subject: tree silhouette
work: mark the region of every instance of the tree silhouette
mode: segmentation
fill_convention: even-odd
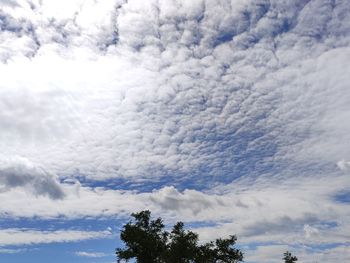
[[[120,237],[125,244],[125,248],[116,248],[116,254],[119,262],[135,259],[137,263],[235,263],[243,261],[243,254],[240,250],[233,247],[238,239],[233,235],[226,239],[217,239],[214,241],[200,245],[198,243],[198,234],[184,229],[184,224],[181,222],[176,223],[170,232],[164,230],[165,227],[161,218],[151,220],[151,212],[147,210],[132,214],[133,219],[123,226]]]
[[[197,249],[198,235],[192,231],[188,231],[184,230],[184,224],[181,222],[177,222],[174,226],[169,236],[169,242],[167,246],[167,256],[165,261],[171,263],[185,263],[190,262],[196,257]]]
[[[292,256],[292,254],[288,251],[287,250],[284,254],[284,255],[283,259],[285,263],[294,263],[298,260],[296,256]]]
[[[138,213],[133,213],[132,216],[135,220],[135,222],[131,221],[124,226],[120,236],[121,240],[125,243],[126,249],[122,249],[118,248],[116,251],[118,258],[118,263],[123,259],[127,261],[135,257],[139,263],[160,262],[158,263],[164,262],[162,258],[166,249],[167,233],[163,231],[164,225],[161,218],[154,220],[150,220],[151,215],[150,211],[143,211]]]

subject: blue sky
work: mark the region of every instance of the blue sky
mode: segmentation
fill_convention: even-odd
[[[304,263],[326,261],[332,263],[350,261],[350,211],[349,207],[350,167],[350,3],[345,0],[230,0],[195,0],[191,1],[169,0],[97,0],[41,0],[1,0],[0,8],[0,262],[115,262],[114,249],[120,245],[119,230],[133,212],[148,209],[156,216],[161,216],[169,226],[180,220],[200,234],[202,241],[237,233],[239,246],[245,251],[245,261],[249,263],[281,262],[282,253],[289,249]]]

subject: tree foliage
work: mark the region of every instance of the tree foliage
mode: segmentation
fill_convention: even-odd
[[[151,212],[147,210],[132,214],[133,219],[123,226],[120,237],[125,244],[125,248],[120,248],[116,249],[116,254],[119,262],[126,262],[131,259],[135,259],[137,263],[234,263],[243,261],[243,253],[238,249],[234,248],[237,238],[233,235],[225,239],[217,239],[214,241],[203,244],[199,244],[198,234],[184,228],[184,224],[181,222],[176,223],[170,232],[164,230],[164,225],[162,219],[158,218],[154,220],[151,219]]]
[[[116,253],[119,259],[123,259],[127,261],[133,258],[137,258],[137,262],[163,262],[162,259],[163,253],[166,249],[167,233],[163,231],[164,225],[161,219],[159,218],[155,220],[150,220],[151,215],[150,211],[143,211],[139,213],[133,213],[132,216],[135,220],[135,222],[131,221],[125,225],[120,235],[121,239],[125,244],[126,248],[124,249],[117,249]]]
[[[284,254],[284,255],[283,259],[285,263],[294,263],[298,260],[296,256],[292,256],[292,254],[288,251],[287,250]]]

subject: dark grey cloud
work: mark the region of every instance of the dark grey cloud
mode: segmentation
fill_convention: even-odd
[[[0,172],[0,190],[5,192],[18,187],[22,188],[27,189],[32,192],[36,195],[43,195],[47,196],[52,199],[64,199],[65,194],[62,188],[56,178],[52,175],[44,171],[43,169],[26,165],[26,163],[14,163],[2,165]]]
[[[259,220],[253,225],[247,226],[245,230],[243,235],[247,237],[255,236],[268,235],[273,235],[277,233],[287,233],[300,232],[300,229],[302,229],[307,225],[319,223],[319,219],[314,215],[310,214],[304,215],[300,218],[293,219],[287,216],[282,216],[284,217],[278,218],[275,222],[261,220],[260,222]]]
[[[150,199],[155,206],[159,206],[162,210],[174,212],[187,211],[196,215],[206,210],[213,210],[218,207],[224,205],[219,199],[211,198],[199,192],[193,191],[186,191],[185,193],[181,193],[172,187],[165,187],[159,191],[154,193],[150,197]]]

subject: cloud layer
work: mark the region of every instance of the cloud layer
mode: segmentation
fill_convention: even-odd
[[[43,231],[28,229],[0,229],[0,235],[1,239],[0,246],[29,245],[46,243],[65,242],[75,242],[83,240],[94,239],[99,239],[108,237],[111,233],[108,231],[99,231],[101,232],[93,231],[89,231],[65,230],[47,231]]]
[[[344,143],[350,127],[343,122],[347,117],[349,100],[347,95],[348,71],[346,66],[349,58],[347,4],[343,1],[333,4],[329,1],[295,1],[291,3],[278,1],[236,1],[224,3],[212,1],[192,1],[186,4],[173,1],[148,2],[134,1],[73,2],[59,7],[49,1],[28,3],[24,1],[3,7],[1,35],[5,38],[1,69],[5,77],[1,83],[1,107],[2,147],[12,155],[16,153],[37,162],[51,172],[67,176],[81,175],[96,179],[116,177],[153,178],[168,176],[187,178],[215,176],[218,181],[255,173],[259,175],[273,168],[297,168],[313,165],[323,168],[350,156]],[[22,41],[15,53],[9,50],[17,41]],[[37,42],[36,45],[22,43],[25,37],[27,42]],[[91,17],[92,10],[102,15]]]
[[[291,244],[310,262],[311,255],[316,257],[327,254],[330,262],[337,262],[336,253],[341,250],[347,251],[349,188],[350,96],[348,86],[350,82],[350,4],[344,0],[298,0],[294,1],[266,0],[197,0],[193,1],[159,0],[58,1],[46,0],[14,1],[6,0],[0,6],[0,166],[0,217],[8,219],[37,217],[48,220],[54,218],[74,219],[87,217],[106,218],[123,217],[136,210],[148,208],[172,222],[177,219],[209,225],[198,229],[204,239],[212,239],[216,234],[237,233],[251,253],[251,261],[257,260],[253,253],[271,255]],[[325,244],[335,246],[321,252],[312,247]],[[249,248],[250,242],[261,242],[261,248]]]

